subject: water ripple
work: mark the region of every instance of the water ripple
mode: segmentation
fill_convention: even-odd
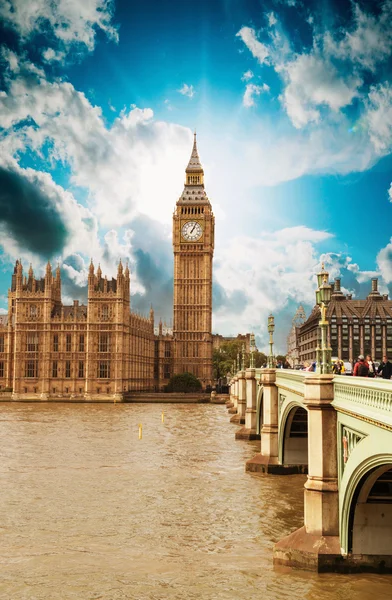
[[[258,450],[258,442],[234,441],[235,427],[230,424],[224,407],[203,405],[90,405],[2,404],[0,423],[0,484],[1,488],[0,531],[0,598],[10,600],[117,600],[124,599],[147,600],[224,600],[229,599],[300,600],[369,600],[390,598],[390,578],[372,575],[350,576],[318,575],[285,569],[273,570],[272,549],[274,543],[301,525],[303,520],[303,476],[272,477],[244,473],[244,462]],[[138,424],[143,423],[143,440],[138,439]],[[165,424],[161,422],[162,409],[165,413]]]

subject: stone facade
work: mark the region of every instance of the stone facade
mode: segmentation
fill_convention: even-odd
[[[12,391],[13,400],[33,398],[48,399],[63,398],[89,400],[97,397],[122,399],[126,393],[135,390],[151,389],[154,384],[154,316],[152,310],[148,319],[130,312],[130,274],[127,266],[124,271],[120,261],[116,280],[104,278],[99,267],[96,272],[92,263],[89,268],[87,305],[80,305],[77,300],[70,306],[63,305],[61,298],[61,278],[60,269],[53,275],[50,263],[47,264],[45,278],[36,279],[30,266],[27,278],[23,274],[22,264],[17,260],[8,297],[8,316],[0,325],[0,388]]]
[[[306,320],[306,315],[301,304],[297,310],[292,321],[292,326],[289,334],[287,340],[287,359],[291,367],[295,367],[296,365],[300,364],[299,353],[299,338],[300,328]]]
[[[374,360],[381,361],[384,354],[392,358],[392,302],[387,295],[381,295],[378,290],[378,282],[375,277],[372,281],[372,288],[367,298],[363,300],[353,299],[351,295],[344,295],[341,290],[340,279],[336,278],[334,284],[332,296],[327,312],[327,318],[329,322],[328,335],[328,342],[332,349],[332,356],[352,363],[361,354],[370,354]],[[319,336],[319,328],[320,312],[319,307],[315,306],[307,321],[300,327],[299,338],[299,359],[301,363],[316,360],[316,348]]]
[[[8,315],[0,315],[0,392],[8,392],[13,399],[123,400],[132,391],[161,390],[173,374],[188,371],[197,376],[204,387],[212,383],[212,263],[214,244],[214,215],[204,189],[204,173],[198,156],[195,137],[191,158],[188,165],[184,190],[176,205],[173,220],[174,280],[174,328],[168,328],[161,323],[154,331],[154,314],[152,308],[148,318],[133,313],[130,308],[130,271],[119,262],[116,280],[103,277],[99,265],[96,271],[92,262],[89,269],[87,306],[76,301],[70,306],[63,305],[61,294],[61,275],[59,266],[54,274],[48,261],[44,278],[36,279],[31,266],[25,277],[20,260],[16,262],[8,297]]]

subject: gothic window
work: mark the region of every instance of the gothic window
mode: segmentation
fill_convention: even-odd
[[[57,361],[53,361],[52,366],[52,378],[57,378],[58,376],[58,363]]]
[[[4,346],[5,348],[4,339],[4,334],[1,334],[0,337],[0,352],[4,352]]]
[[[98,378],[102,378],[106,379],[110,377],[110,361],[100,361],[98,364]]]
[[[33,333],[31,334],[27,334],[27,344],[26,346],[27,352],[37,352],[38,350],[38,335],[37,333]]]
[[[31,305],[30,308],[30,316],[31,318],[35,318],[37,315],[37,306],[35,305]]]
[[[109,314],[109,312],[108,305],[104,304],[102,307],[101,312],[101,319],[104,320],[108,320]]]
[[[101,333],[99,336],[99,352],[109,352],[109,334],[107,333]]]
[[[65,376],[66,378],[70,378],[71,376],[71,363],[70,361],[66,361],[65,364]]]
[[[85,338],[84,334],[80,334],[79,339],[79,352],[84,352],[85,350]]]
[[[3,378],[4,376],[4,362],[2,361],[0,361],[0,378]]]
[[[78,378],[84,378],[84,363],[83,361],[79,361],[78,376]]]
[[[164,379],[170,379],[170,365],[168,364],[164,364]]]
[[[165,342],[165,356],[166,358],[171,356],[171,353],[170,342]]]
[[[71,352],[71,347],[72,339],[71,334],[67,334],[66,337],[66,352]]]
[[[59,338],[58,334],[55,334],[53,337],[53,350],[54,352],[58,352],[59,348]]]
[[[35,360],[29,360],[31,361],[26,361],[25,366],[25,377],[30,378],[34,378],[38,377],[38,362]]]

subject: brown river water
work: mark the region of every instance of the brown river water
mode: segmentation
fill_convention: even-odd
[[[245,473],[244,464],[258,449],[259,442],[234,441],[236,426],[230,424],[225,406],[134,404],[101,405],[71,404],[2,404],[0,409],[0,598],[9,600],[186,599],[219,600],[228,599],[375,600],[392,598],[392,577],[372,575],[322,575],[286,569],[273,569],[272,548],[275,542],[301,525],[303,520],[303,476],[268,476]],[[143,424],[143,438],[138,440],[138,423]],[[162,409],[166,415],[162,425]]]

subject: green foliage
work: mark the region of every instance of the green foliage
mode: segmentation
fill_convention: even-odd
[[[276,358],[276,362],[278,363],[280,362],[284,364],[286,363],[287,359],[286,355],[277,355]]]
[[[230,342],[226,342],[221,345],[219,349],[213,350],[213,360],[214,378],[217,379],[224,377],[229,373],[233,373],[233,363],[239,353],[240,357],[240,366],[242,359],[242,346],[243,342],[235,340]],[[254,352],[254,362],[256,369],[266,363],[267,358],[265,354],[261,352]],[[245,353],[245,368],[248,368],[250,364],[250,353]]]
[[[165,387],[165,391],[170,392],[180,392],[184,393],[201,391],[202,385],[200,381],[197,377],[190,373],[186,372],[181,374],[175,375],[170,379],[168,384]]]

